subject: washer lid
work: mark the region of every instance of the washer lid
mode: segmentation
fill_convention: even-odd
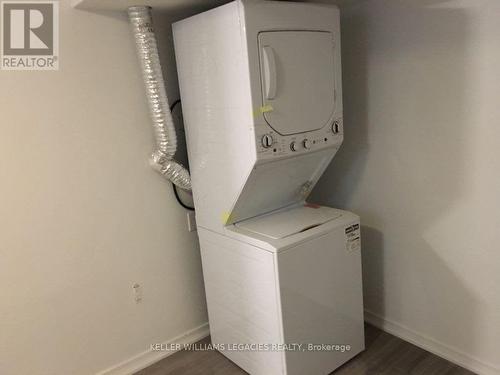
[[[306,204],[307,205],[292,208],[290,209],[256,217],[233,224],[239,228],[268,237],[274,239],[281,239],[311,229],[341,216],[341,211],[328,207]]]
[[[297,134],[320,129],[331,122],[335,108],[335,78],[334,39],[332,32],[316,31],[270,31],[259,33],[258,37],[263,105],[273,110],[266,111],[263,115],[266,121],[274,130],[283,135]]]

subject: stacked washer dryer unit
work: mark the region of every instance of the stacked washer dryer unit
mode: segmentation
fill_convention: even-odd
[[[339,12],[336,7],[322,4],[239,0],[173,24],[174,39],[189,157],[212,341],[223,354],[251,374],[324,374],[329,373],[364,349],[359,217],[349,212],[308,204],[305,200],[343,141]]]

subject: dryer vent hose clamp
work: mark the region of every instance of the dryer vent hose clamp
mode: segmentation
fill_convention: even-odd
[[[191,190],[191,181],[189,173],[185,167],[174,160],[177,147],[176,133],[170,109],[161,67],[152,17],[152,9],[146,6],[128,7],[128,14],[134,37],[138,56],[140,62],[150,114],[156,139],[157,147],[150,159],[151,166],[177,186],[185,190]]]

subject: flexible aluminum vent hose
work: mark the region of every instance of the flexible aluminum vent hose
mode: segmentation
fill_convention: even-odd
[[[189,173],[184,166],[174,160],[177,147],[176,133],[169,105],[159,58],[157,43],[153,25],[151,7],[143,6],[128,7],[129,18],[135,40],[137,51],[141,66],[150,113],[156,138],[157,148],[153,153],[150,160],[152,166],[173,183],[182,189],[191,190],[191,181]]]

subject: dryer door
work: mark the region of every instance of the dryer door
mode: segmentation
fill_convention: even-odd
[[[263,106],[273,109],[262,114],[266,121],[274,130],[283,135],[302,133],[319,129],[328,124],[332,119],[335,108],[335,78],[334,39],[332,33],[319,31],[271,31],[259,33],[259,43],[261,81],[263,101]]]

